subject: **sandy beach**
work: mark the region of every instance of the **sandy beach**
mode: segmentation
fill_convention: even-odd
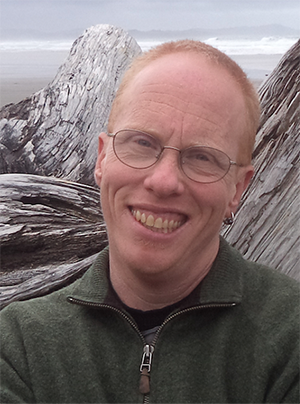
[[[230,55],[230,57],[238,63],[245,71],[248,75],[250,79],[257,80],[264,80],[272,71],[276,66],[284,54],[269,54],[267,55]]]
[[[60,66],[68,58],[69,51],[36,51],[21,51],[19,52],[5,51],[0,52],[0,107],[12,103],[16,103],[38,91],[43,88],[53,80]],[[231,56],[245,71],[256,87],[257,89],[273,70],[283,55],[275,55],[235,55]]]
[[[45,87],[49,83],[53,80],[59,68],[64,62],[68,56],[69,51],[24,51],[20,52],[2,51],[0,54],[0,107],[10,103],[16,103]]]

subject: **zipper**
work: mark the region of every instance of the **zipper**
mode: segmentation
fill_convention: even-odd
[[[150,373],[152,361],[152,356],[154,351],[154,347],[147,344],[145,339],[143,335],[134,321],[125,313],[119,309],[113,306],[105,304],[99,303],[95,303],[84,301],[70,296],[66,299],[71,303],[96,308],[104,308],[112,310],[119,314],[128,321],[131,326],[136,330],[143,342],[144,347],[143,348],[142,360],[141,362],[140,369],[141,375],[139,389],[140,393],[144,395],[143,404],[147,404],[149,402],[150,384]]]
[[[154,346],[146,344],[144,347],[140,369],[141,375],[139,389],[140,393],[144,395],[149,395],[150,393],[150,374],[152,362],[152,358],[154,350]]]
[[[173,314],[172,314],[166,318],[157,331],[154,337],[152,342],[153,348],[154,348],[160,333],[161,333],[162,328],[171,320],[182,314],[196,310],[200,310],[212,308],[227,308],[236,306],[236,305],[237,304],[234,302],[230,303],[210,304],[195,306],[181,310]]]
[[[144,336],[143,336],[135,322],[125,313],[119,309],[113,306],[105,304],[88,302],[69,296],[67,299],[69,302],[80,305],[87,306],[95,308],[105,308],[110,309],[118,313],[129,322],[131,326],[135,329],[141,338],[145,346],[145,342]]]
[[[178,316],[195,310],[199,310],[213,308],[229,308],[238,305],[234,302],[230,303],[216,304],[208,304],[200,306],[195,306],[181,310],[175,313],[168,316],[161,325],[157,331],[152,341],[151,345],[145,345],[144,348],[140,370],[141,372],[140,387],[140,391],[144,396],[143,404],[149,403],[150,397],[150,374],[153,355],[155,348],[159,335],[166,324],[170,321]]]
[[[131,326],[135,329],[141,338],[144,344],[140,368],[141,375],[139,389],[140,393],[144,395],[143,404],[149,403],[150,397],[150,375],[153,355],[158,338],[162,330],[167,323],[180,315],[196,310],[200,310],[212,308],[227,308],[236,306],[237,304],[233,302],[232,303],[212,304],[208,304],[200,306],[195,306],[181,310],[175,313],[168,316],[161,325],[157,331],[150,346],[148,343],[147,345],[144,337],[136,324],[127,314],[120,310],[110,305],[105,304],[88,302],[78,299],[72,297],[68,297],[67,300],[72,303],[98,308],[100,307],[110,309],[120,314],[123,318],[127,320]]]

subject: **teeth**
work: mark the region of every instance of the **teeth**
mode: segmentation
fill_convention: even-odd
[[[141,221],[142,223],[146,223],[146,215],[143,213],[141,216]]]
[[[160,229],[162,228],[162,224],[163,224],[162,220],[160,217],[156,219],[154,225],[154,227]]]
[[[175,230],[182,225],[180,221],[169,220],[167,219],[164,220],[160,217],[159,217],[155,219],[153,215],[149,214],[151,215],[146,216],[146,214],[142,213],[138,210],[136,211],[132,211],[132,213],[136,220],[140,222],[144,225],[156,231],[167,233],[171,232]]]
[[[168,229],[168,224],[169,224],[168,220],[166,220],[162,223],[162,227],[165,229]]]

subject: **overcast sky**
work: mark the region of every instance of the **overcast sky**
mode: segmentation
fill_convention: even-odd
[[[1,29],[16,29],[37,30],[48,33],[53,32],[75,30],[82,31],[90,26],[98,24],[113,24],[128,30],[132,29],[147,30],[155,29],[170,30],[181,30],[193,28],[218,28],[280,24],[292,28],[299,29],[300,21],[300,0],[153,0],[0,0],[0,21]]]

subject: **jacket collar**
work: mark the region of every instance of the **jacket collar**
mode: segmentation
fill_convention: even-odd
[[[223,303],[239,303],[242,301],[243,289],[243,274],[242,269],[244,265],[244,260],[240,253],[229,245],[221,236],[220,239],[220,244],[219,251],[210,271],[201,283],[200,294],[200,304]]]
[[[210,271],[200,284],[194,291],[185,306],[216,304],[236,303],[237,304],[241,302],[243,289],[242,272],[243,259],[239,252],[234,249],[220,236],[220,244],[219,251]],[[110,305],[121,309],[122,306],[111,285],[109,278],[109,246],[100,252],[94,263],[83,276],[71,286],[69,296],[85,303],[100,305],[103,304]]]

